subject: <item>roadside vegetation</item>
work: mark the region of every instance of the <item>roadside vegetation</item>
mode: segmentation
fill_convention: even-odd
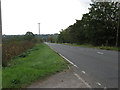
[[[65,70],[63,69],[68,69],[67,62],[68,61],[66,61],[52,50],[46,45],[42,43],[41,44],[37,44],[36,46],[31,49],[29,49],[21,55],[27,55],[27,57],[21,57],[17,56],[16,58],[11,60],[10,62],[9,60],[9,66],[3,68],[2,73],[2,78],[3,88],[16,88],[25,87],[30,84],[34,81],[41,79],[43,79],[47,76],[49,76],[56,73]]]
[[[119,20],[120,16],[119,14],[120,8],[119,9],[120,3],[116,2],[98,2],[90,4],[89,13],[83,14],[83,16],[81,20],[76,20],[76,23],[75,23],[67,28],[63,30],[63,29],[61,30],[59,36],[58,34],[58,38],[57,42],[60,43],[78,44],[76,45],[80,46],[94,47],[96,48],[103,49],[118,50],[118,47],[120,47],[120,43],[118,39],[118,35],[120,35],[119,27],[120,19]]]
[[[109,46],[94,46],[90,44],[81,44],[83,45],[75,44],[65,43],[61,43],[61,44],[74,46],[84,47],[93,48],[100,49],[109,50],[120,51],[120,48],[119,47]]]
[[[26,57],[22,55],[22,56],[19,54],[21,54],[27,50],[33,47],[34,47],[37,42],[37,40],[32,32],[27,32],[25,35],[21,36],[18,35],[14,36],[3,36],[3,40],[2,45],[3,43],[2,48],[2,66],[5,66],[3,67],[7,66],[9,61],[19,55],[21,57],[22,57]]]
[[[96,48],[100,49],[113,50],[120,50],[120,43],[118,39],[119,35],[120,35],[119,26],[120,20],[119,9],[120,3],[116,2],[98,2],[94,3],[90,4],[89,13],[84,14],[81,20],[76,20],[76,23],[63,30],[63,28],[60,32],[60,34],[48,35],[43,35],[44,37],[45,38],[41,37],[43,39],[38,39],[32,32],[28,32],[24,35],[4,36],[3,34],[2,47],[2,67],[3,65],[2,74],[2,78],[3,88],[16,88],[25,87],[35,81],[39,79],[43,79],[47,76],[49,76],[56,73],[68,68],[67,63],[64,59],[57,54],[46,45],[42,43],[44,39],[45,42],[60,43],[68,45]]]

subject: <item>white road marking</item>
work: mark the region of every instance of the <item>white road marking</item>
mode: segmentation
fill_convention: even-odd
[[[92,88],[89,84],[82,79],[77,73],[74,73],[75,76],[85,84],[88,88]]]
[[[78,68],[78,66],[76,65],[65,57],[59,53],[60,56],[62,57],[74,66]]]
[[[83,74],[85,74],[85,71],[82,71]]]
[[[100,86],[102,85],[98,82],[95,83],[98,84]]]
[[[105,53],[99,52],[96,53],[100,54],[104,54]]]
[[[79,67],[69,60],[61,54],[54,50],[56,53],[57,53],[66,60],[74,66],[78,68],[79,68]],[[50,48],[52,49],[51,46]]]
[[[56,53],[57,53],[66,60],[74,66],[78,68],[79,68],[79,67],[69,60],[61,54],[54,50]],[[51,47],[50,48],[53,50]]]

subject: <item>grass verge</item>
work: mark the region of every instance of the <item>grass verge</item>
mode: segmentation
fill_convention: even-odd
[[[75,44],[63,43],[61,44],[74,46],[86,47],[99,49],[109,50],[120,51],[120,48],[111,46],[94,46],[90,44],[83,44],[81,45]]]
[[[10,61],[9,64],[11,66],[3,68],[2,73],[2,80],[3,86],[1,87],[6,88],[16,88],[25,87],[30,84],[34,81],[38,80],[39,79],[43,79],[47,76],[49,76],[56,73],[65,70],[63,69],[68,69],[67,63],[68,65],[67,61],[66,61],[52,50],[46,45],[44,44],[39,44],[34,47],[35,48],[29,49],[26,53],[28,54],[27,57],[18,57],[15,59]]]

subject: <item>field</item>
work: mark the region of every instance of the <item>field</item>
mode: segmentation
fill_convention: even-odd
[[[27,50],[28,51],[24,53],[24,55],[27,54],[27,56],[25,57],[16,57],[16,59],[12,60],[9,62],[9,66],[8,67],[4,67],[2,71],[2,78],[3,88],[16,88],[25,87],[35,81],[40,79],[44,79],[46,77],[56,73],[65,70],[63,69],[68,69],[67,63],[68,64],[64,59],[57,54],[46,45],[44,44],[37,44],[36,46],[31,49]]]

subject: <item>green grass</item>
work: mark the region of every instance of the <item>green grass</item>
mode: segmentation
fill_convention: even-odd
[[[39,80],[56,73],[65,70],[63,69],[68,69],[67,63],[68,65],[67,61],[66,61],[52,50],[46,45],[44,44],[39,44],[34,47],[34,48],[27,51],[26,54],[29,54],[25,57],[18,57],[10,62],[9,63],[10,66],[8,67],[3,68],[2,73],[3,88],[16,88],[25,87],[35,81],[39,79]]]
[[[94,46],[90,44],[84,44],[80,45],[76,44],[64,43],[62,44],[67,45],[75,46],[86,47],[99,49],[109,50],[120,51],[120,48],[111,46]]]
[[[94,48],[100,49],[111,50],[117,51],[120,51],[120,48],[111,46],[98,46]]]

